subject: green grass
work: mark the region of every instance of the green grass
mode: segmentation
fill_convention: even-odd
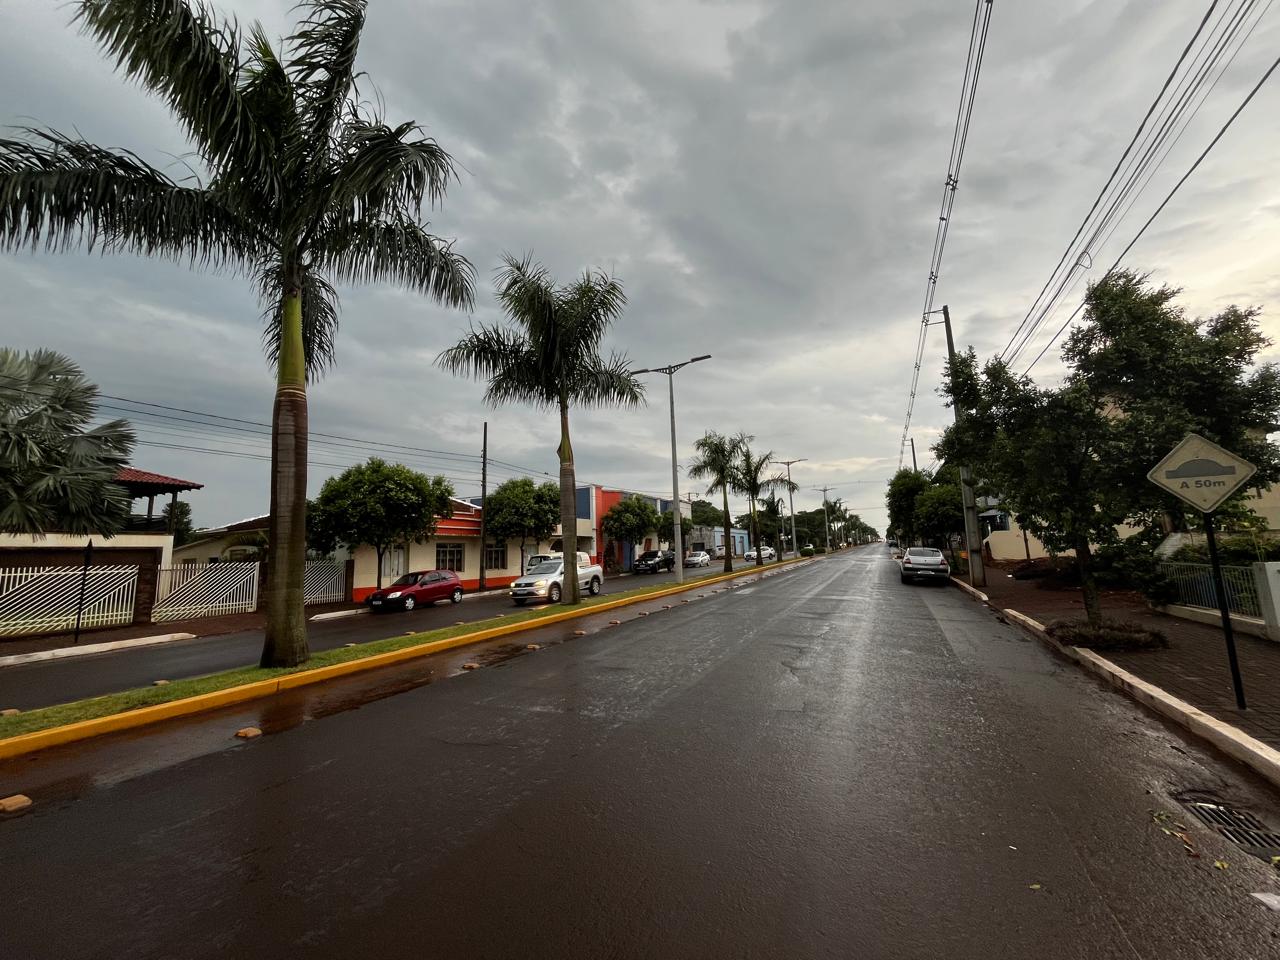
[[[421,645],[495,627],[545,618],[566,609],[558,604],[547,604],[484,620],[318,652],[303,665],[291,668],[244,667],[207,676],[173,681],[165,686],[150,686],[33,710],[9,717],[0,717],[0,739],[6,738],[218,691],[245,684],[365,658],[378,654]],[[662,582],[614,594],[583,598],[581,607],[591,607],[629,597],[639,597],[671,588],[674,584]]]

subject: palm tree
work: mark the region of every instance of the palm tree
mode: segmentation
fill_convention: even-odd
[[[760,542],[757,503],[767,492],[782,489],[796,489],[796,485],[788,481],[784,475],[765,476],[775,464],[773,451],[757,456],[750,450],[747,437],[743,439],[732,475],[732,483],[736,491],[748,498],[753,540],[756,551],[756,566],[762,566],[764,561]]]
[[[732,519],[730,514],[728,498],[733,485],[733,477],[740,450],[751,438],[742,434],[732,437],[709,430],[703,437],[695,441],[696,457],[686,470],[690,478],[710,481],[705,492],[710,495],[720,492],[723,496],[724,554],[724,573],[732,572],[732,542],[731,537]]]
[[[558,288],[545,268],[528,257],[519,259],[507,254],[497,276],[497,297],[513,326],[479,326],[437,358],[438,365],[451,372],[489,381],[484,400],[492,406],[516,401],[558,411],[560,422],[559,460],[562,545],[565,567],[562,602],[571,605],[579,602],[579,584],[576,576],[577,520],[574,460],[569,427],[569,407],[613,406],[634,407],[644,402],[644,387],[630,372],[627,357],[614,353],[606,360],[599,355],[600,343],[609,326],[621,316],[626,300],[620,281],[599,272],[586,271],[576,282]]]
[[[268,666],[292,666],[308,658],[303,604],[307,454],[306,384],[332,363],[338,311],[334,282],[392,281],[455,307],[471,306],[474,277],[468,262],[418,221],[423,200],[439,202],[454,171],[450,156],[411,122],[390,126],[359,97],[355,59],[365,19],[365,0],[303,0],[300,24],[278,52],[256,23],[244,37],[235,21],[222,20],[193,0],[76,0],[74,18],[126,75],[165,102],[190,138],[204,177],[176,181],[128,151],[106,149],[52,130],[24,129],[18,139],[0,139],[0,247],[64,248],[75,245],[233,270],[253,278],[264,309],[264,347],[277,372],[273,417],[266,639],[261,663]]]
[[[45,349],[26,354],[0,347],[0,532],[42,536],[48,532],[113,535],[125,526],[131,502],[126,490],[113,482],[119,470],[126,465],[135,437],[128,424],[121,419],[90,427],[97,412],[97,387],[86,380],[80,368],[65,356]]]

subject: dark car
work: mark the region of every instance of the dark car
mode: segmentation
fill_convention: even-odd
[[[663,571],[670,571],[674,569],[676,561],[674,552],[669,550],[664,551],[650,550],[641,554],[634,563],[634,569],[636,573],[657,573]]]
[[[449,600],[455,604],[462,600],[463,590],[457,573],[449,570],[433,570],[407,573],[390,585],[371,594],[365,601],[375,613],[393,609],[412,610],[417,606],[430,605],[441,600]]]

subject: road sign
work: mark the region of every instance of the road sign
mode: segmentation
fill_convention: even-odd
[[[1212,513],[1252,477],[1256,470],[1254,465],[1193,432],[1185,438],[1148,473],[1148,478],[1154,483],[1205,513]]]

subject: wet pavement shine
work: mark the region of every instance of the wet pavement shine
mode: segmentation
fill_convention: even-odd
[[[1280,956],[1280,918],[1250,894],[1280,891],[1279,873],[1193,820],[1175,797],[1198,790],[1278,821],[1280,795],[1242,769],[1199,747],[1027,639],[955,590],[901,585],[882,548],[874,546],[640,615],[585,620],[326,686],[302,695],[0,765],[0,795],[21,790],[37,801],[26,814],[0,821],[0,957],[988,958],[1268,958]],[[230,735],[249,716],[267,735],[241,744]]]

